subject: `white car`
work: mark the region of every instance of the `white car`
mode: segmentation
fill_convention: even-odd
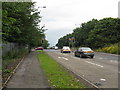
[[[56,50],[59,48],[56,46],[53,48]]]
[[[71,49],[67,46],[63,46],[62,50],[61,48],[61,53],[70,53],[71,51]]]

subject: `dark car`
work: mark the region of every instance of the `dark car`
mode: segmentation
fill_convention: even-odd
[[[84,57],[88,57],[88,56],[92,58],[94,57],[94,52],[91,48],[87,47],[82,47],[78,48],[77,50],[75,50],[74,54],[75,52],[75,56],[79,56],[80,58]]]
[[[34,49],[36,50],[43,50],[43,47],[38,47],[36,48]]]

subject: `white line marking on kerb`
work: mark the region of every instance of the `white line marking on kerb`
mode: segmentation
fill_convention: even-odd
[[[84,61],[93,65],[95,65],[100,67],[104,67],[104,66],[97,64],[87,61]]]

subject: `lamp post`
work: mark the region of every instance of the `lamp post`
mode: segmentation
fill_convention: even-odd
[[[78,28],[81,27],[81,24],[76,24],[74,25],[78,27]]]
[[[45,38],[43,37],[41,38],[42,48],[44,46],[44,42]]]
[[[72,42],[72,49],[74,49],[74,45],[75,39],[76,38],[72,37],[70,38],[69,39],[69,48],[70,46],[70,42]]]
[[[71,38],[69,38],[69,48],[70,46]]]
[[[40,8],[46,8],[46,6],[40,6],[42,7],[37,7]]]
[[[74,49],[74,42],[75,38],[74,37],[70,38],[72,39],[72,49]]]

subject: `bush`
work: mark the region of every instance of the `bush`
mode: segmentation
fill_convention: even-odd
[[[120,54],[120,47],[119,49],[120,42],[113,45],[111,45],[101,48],[98,49],[95,51],[108,53],[115,54]]]

